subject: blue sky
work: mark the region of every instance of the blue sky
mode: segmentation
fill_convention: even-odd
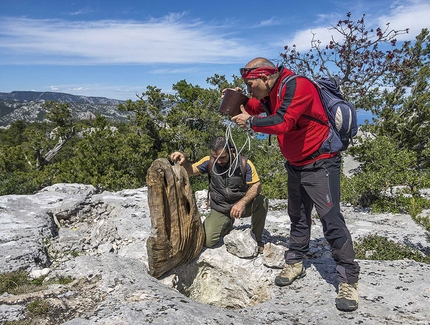
[[[302,50],[308,49],[313,32],[320,40],[329,40],[331,26],[351,12],[353,21],[366,14],[365,22],[368,27],[384,27],[389,21],[393,29],[410,28],[410,33],[400,36],[399,40],[413,39],[425,27],[429,28],[430,0],[405,0],[401,1],[385,0],[316,0],[304,1],[274,0],[265,2],[257,1],[236,1],[122,0],[87,1],[83,0],[56,1],[40,0],[0,0],[0,93],[18,90],[53,91],[82,95],[135,100],[149,85],[159,87],[165,92],[171,92],[172,85],[183,79],[192,84],[207,87],[206,79],[216,74],[230,76],[238,73],[238,69],[254,57],[261,56],[278,60],[284,46],[295,44]]]

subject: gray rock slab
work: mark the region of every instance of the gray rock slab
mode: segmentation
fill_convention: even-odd
[[[334,305],[337,286],[334,270],[335,266],[327,243],[323,237],[320,221],[316,217],[312,230],[311,253],[305,264],[307,276],[286,287],[276,287],[273,280],[279,272],[282,249],[288,249],[289,226],[285,201],[273,200],[262,239],[268,243],[263,256],[240,258],[228,252],[223,242],[211,249],[205,249],[191,262],[175,269],[159,281],[148,274],[146,240],[151,232],[151,223],[145,188],[112,193],[108,192],[97,193],[93,187],[79,184],[59,184],[32,195],[0,197],[0,273],[16,270],[26,270],[35,274],[49,270],[48,279],[60,276],[72,276],[75,280],[72,284],[54,286],[45,291],[31,295],[65,307],[68,313],[58,307],[55,318],[49,318],[48,324],[78,325],[83,324],[242,324],[247,325],[268,324],[321,324],[334,325],[357,324],[430,324],[430,265],[407,260],[393,261],[358,260],[361,267],[359,287],[359,310],[349,313],[339,312]],[[428,253],[428,233],[414,222],[409,215],[397,214],[372,215],[366,211],[344,206],[342,210],[354,239],[371,234],[383,235],[396,242],[408,244]],[[21,319],[28,297],[5,294],[0,297],[0,322]],[[240,247],[235,241],[244,240],[234,235],[250,228],[248,218],[236,222],[230,238],[236,247]],[[270,263],[265,260],[271,256],[277,260]],[[77,250],[73,255],[67,250]]]

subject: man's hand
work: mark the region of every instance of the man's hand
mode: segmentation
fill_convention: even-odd
[[[170,159],[174,162],[176,162],[180,164],[182,166],[187,160],[185,156],[182,152],[175,152],[170,155]]]
[[[233,218],[241,218],[242,214],[244,211],[246,207],[251,201],[257,197],[257,196],[261,191],[261,183],[258,181],[250,186],[244,197],[237,202],[232,208],[230,212],[230,217]]]
[[[245,205],[239,201],[233,206],[230,212],[230,217],[233,218],[237,218],[237,219],[241,218],[242,214],[245,209]]]
[[[222,93],[221,98],[225,97],[224,96],[225,91],[228,89],[233,90],[237,92],[242,93],[242,88],[238,87],[234,87],[236,88],[226,88],[222,90]]]
[[[231,118],[232,121],[236,123],[239,127],[244,128],[246,128],[246,122],[247,120],[251,115],[248,114],[245,109],[243,105],[241,105],[240,108],[242,113],[235,116]]]
[[[187,172],[188,176],[194,176],[199,174],[197,167],[193,166],[191,162],[187,160],[186,156],[181,152],[174,152],[170,155],[170,159],[174,162],[180,163],[178,164],[182,166],[183,166]]]

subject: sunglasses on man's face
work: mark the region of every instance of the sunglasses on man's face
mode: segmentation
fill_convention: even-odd
[[[253,70],[258,69],[256,68],[240,68],[239,71],[240,71],[240,75],[242,76],[246,73]]]

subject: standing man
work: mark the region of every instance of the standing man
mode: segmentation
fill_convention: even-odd
[[[210,148],[211,156],[206,156],[196,163],[193,164],[187,160],[184,154],[180,152],[173,152],[170,157],[172,161],[175,161],[185,168],[189,176],[192,176],[209,173],[210,185],[209,191],[211,211],[205,219],[203,223],[205,234],[205,247],[211,247],[218,243],[221,237],[227,234],[233,227],[234,219],[238,218],[251,216],[251,230],[255,237],[258,247],[258,253],[262,254],[264,246],[262,239],[268,207],[268,201],[261,193],[261,185],[258,175],[252,162],[241,156],[236,154],[236,150],[223,136],[217,136],[212,142]]]
[[[358,309],[358,282],[360,267],[356,261],[351,236],[340,209],[340,178],[341,158],[337,150],[327,153],[322,153],[318,150],[329,135],[329,123],[317,89],[307,78],[295,78],[280,90],[281,82],[285,77],[295,74],[282,66],[278,68],[270,61],[264,58],[255,58],[239,71],[252,97],[240,114],[231,119],[242,128],[251,128],[257,132],[276,135],[281,152],[286,159],[285,166],[288,172],[288,212],[291,222],[289,250],[286,255],[286,263],[282,271],[275,279],[275,283],[280,286],[290,285],[294,280],[305,276],[306,272],[302,262],[308,253],[311,230],[311,213],[314,205],[322,223],[324,235],[331,247],[336,266],[337,277],[339,282],[338,294],[335,300],[336,307],[343,311],[352,311]],[[266,116],[257,116],[266,111]]]

